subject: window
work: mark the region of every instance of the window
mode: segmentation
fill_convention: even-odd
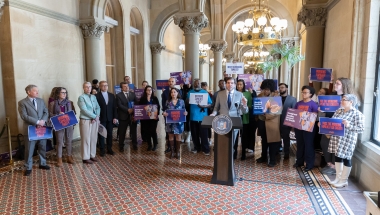
[[[374,142],[378,145],[380,145],[380,74],[379,76],[380,70],[380,40],[378,40],[378,49],[376,66],[375,85],[374,90],[375,88],[374,96],[373,113],[372,132],[371,138],[373,142]],[[380,37],[380,27],[379,30],[379,34],[378,34]]]

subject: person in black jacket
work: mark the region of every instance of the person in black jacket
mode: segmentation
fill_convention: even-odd
[[[119,123],[118,131],[119,137],[119,150],[120,152],[124,152],[124,143],[126,132],[129,125],[130,127],[130,135],[132,139],[132,143],[134,151],[135,150],[137,150],[137,123],[134,121],[133,116],[133,107],[137,102],[136,95],[132,92],[130,92],[129,88],[128,83],[124,82],[120,82],[120,87],[123,91],[116,95],[117,103],[117,107]]]
[[[115,155],[112,149],[112,142],[113,124],[116,124],[117,122],[116,100],[114,95],[112,93],[108,92],[108,83],[105,81],[100,81],[99,85],[100,89],[100,92],[95,95],[96,98],[100,107],[100,124],[104,126],[106,128],[107,132],[107,153],[111,155]],[[105,139],[102,135],[98,135],[100,151],[100,156],[105,156]]]
[[[141,120],[141,131],[142,129],[144,135],[143,139],[147,141],[148,145],[148,149],[146,150],[151,151],[149,150],[155,151],[158,143],[157,136],[157,132],[156,132],[158,121],[158,116],[160,112],[160,106],[158,98],[154,95],[153,89],[151,86],[147,85],[144,90],[144,92],[140,100],[139,105],[144,105],[148,104],[157,105],[157,119],[143,120]],[[153,140],[153,149],[152,146],[152,138]]]

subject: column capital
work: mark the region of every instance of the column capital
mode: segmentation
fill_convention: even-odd
[[[226,50],[227,46],[228,45],[226,41],[222,40],[218,41],[210,41],[209,44],[211,48],[210,49],[214,52],[224,52]]]
[[[109,29],[109,27],[105,25],[100,24],[97,22],[89,22],[87,23],[81,23],[80,25],[80,29],[81,27],[84,38],[96,38],[100,39],[100,38],[104,31],[108,31]]]
[[[321,8],[310,8],[302,7],[301,11],[298,14],[297,20],[301,22],[307,27],[316,26],[320,26],[325,27],[327,16],[327,9],[325,8],[319,7]]]
[[[3,14],[3,8],[4,4],[5,4],[3,0],[0,0],[0,21],[1,23],[1,18]]]
[[[206,63],[206,60],[203,58],[199,58],[199,65],[202,65]]]
[[[152,54],[161,54],[161,51],[166,49],[166,46],[165,46],[160,43],[151,43],[150,46]]]
[[[197,13],[179,13],[175,15],[174,14],[173,20],[174,18],[174,24],[178,25],[184,32],[185,34],[188,33],[199,33],[203,28],[207,27],[209,22],[207,17],[203,12],[199,12]]]
[[[233,61],[234,57],[235,57],[235,53],[233,52],[229,52],[231,53],[225,53],[225,55],[224,55],[227,61],[229,62]]]
[[[281,41],[282,46],[283,45],[287,45],[289,47],[294,47],[296,42],[297,41],[293,38],[285,38],[284,40],[284,37]]]

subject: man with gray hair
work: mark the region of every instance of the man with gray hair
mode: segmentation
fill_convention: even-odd
[[[24,134],[28,134],[28,125],[39,127],[45,126],[45,124],[48,119],[49,114],[48,110],[45,105],[44,101],[38,97],[39,92],[37,86],[33,85],[28,85],[25,89],[27,97],[23,99],[18,102],[18,111],[21,118],[24,122]],[[37,142],[38,142],[39,166],[40,170],[41,169],[49,170],[50,168],[46,163],[46,138],[45,140],[33,141],[25,141],[25,162],[26,170],[24,174],[25,176],[29,176],[32,172],[33,158],[34,149]]]

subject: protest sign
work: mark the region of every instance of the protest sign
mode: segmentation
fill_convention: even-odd
[[[186,116],[184,115],[185,109],[168,109],[165,111],[169,114],[168,115],[166,118],[166,123],[171,123],[186,122]]]
[[[154,119],[158,119],[158,106],[154,104],[147,104],[145,105],[134,105],[134,119],[137,120],[145,120]]]
[[[58,131],[74,125],[79,123],[75,115],[74,111],[70,111],[64,114],[55,116],[50,118],[50,120],[53,126],[54,130]]]
[[[282,112],[282,101],[281,97],[277,96],[279,97],[255,97],[253,101],[253,114],[256,115],[260,115],[266,113],[277,114],[281,114]]]
[[[166,90],[170,89],[169,88],[168,80],[156,80],[156,86],[157,90],[162,90],[164,88]]]
[[[343,119],[333,118],[324,117],[320,117],[319,122],[320,122],[319,131],[320,134],[334,135],[337,136],[344,136],[345,132],[345,128],[343,123],[342,122]]]
[[[193,104],[206,105],[208,104],[208,98],[209,94],[207,93],[190,93],[189,104]]]
[[[53,138],[53,128],[51,127],[45,127],[43,126],[39,127],[31,125],[29,125],[28,128],[28,137],[29,141],[41,140]]]
[[[176,85],[185,84],[192,84],[192,72],[190,71],[184,71],[182,72],[174,72],[170,73],[171,78],[175,78],[176,82]]]
[[[283,125],[310,132],[313,132],[314,125],[317,118],[317,113],[304,111],[299,109],[296,109],[288,108],[284,121]]]
[[[318,103],[321,111],[326,112],[334,112],[340,108],[341,98],[341,96],[337,95],[330,95],[326,96],[318,96]]]
[[[244,74],[244,63],[240,62],[236,63],[226,63],[226,74]]]
[[[326,82],[330,82],[331,80],[332,73],[332,69],[328,68],[310,68],[310,79],[311,81]]]

